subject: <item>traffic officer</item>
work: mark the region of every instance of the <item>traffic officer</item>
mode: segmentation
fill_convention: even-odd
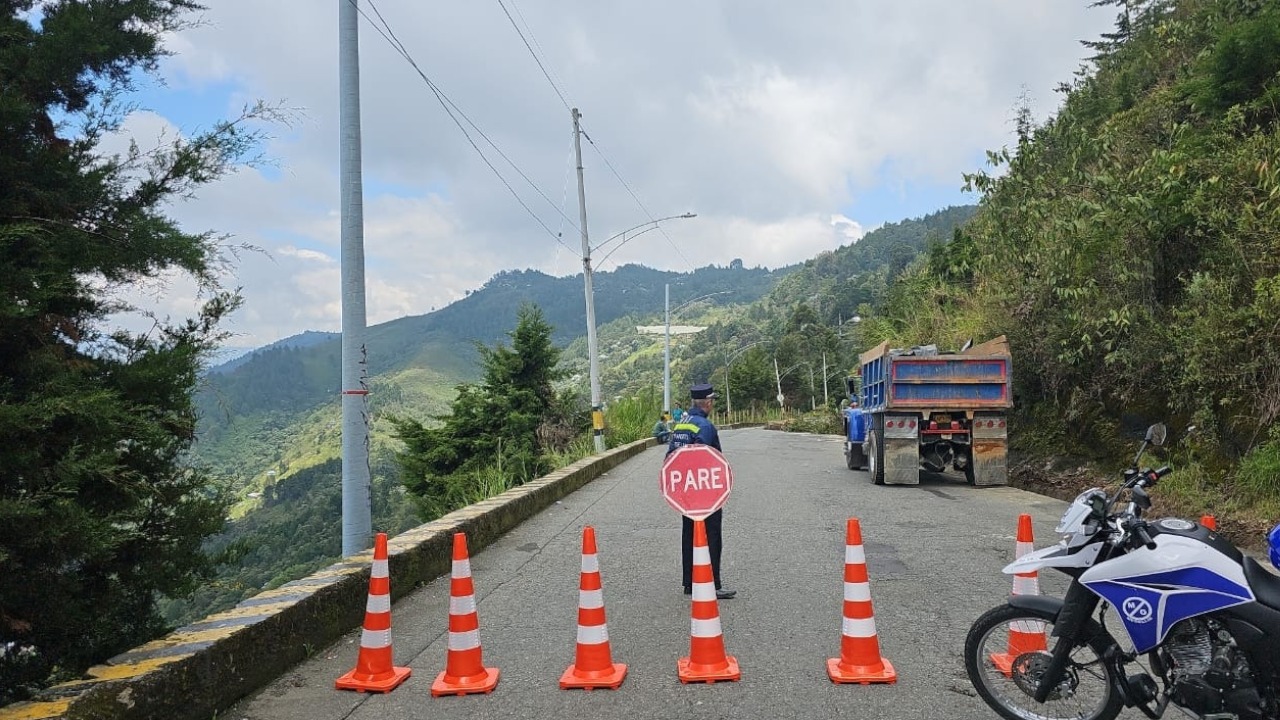
[[[684,446],[701,443],[722,451],[717,430],[708,417],[712,409],[716,394],[711,384],[704,383],[691,386],[691,405],[679,422],[671,430],[667,455]],[[736,596],[736,591],[723,588],[721,583],[722,519],[723,508],[708,516],[704,521],[716,590],[717,599],[728,599]],[[682,570],[683,590],[686,595],[691,594],[692,586],[693,545],[694,525],[688,517],[682,517]]]

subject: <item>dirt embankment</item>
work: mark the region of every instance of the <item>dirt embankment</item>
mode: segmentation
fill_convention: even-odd
[[[1105,472],[1082,459],[1062,457],[1040,458],[1012,455],[1009,459],[1009,485],[1017,488],[1067,501],[1074,499],[1079,493],[1089,488],[1098,487],[1113,491],[1119,486],[1119,474]],[[1213,512],[1220,534],[1226,537],[1241,549],[1260,557],[1266,557],[1266,534],[1274,524],[1274,520]],[[1151,492],[1153,506],[1149,517],[1176,516],[1194,520],[1199,519],[1203,514],[1212,512],[1209,508],[1181,506],[1167,497],[1162,497],[1158,488]]]

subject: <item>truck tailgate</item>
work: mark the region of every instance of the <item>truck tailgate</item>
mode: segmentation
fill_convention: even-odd
[[[938,355],[925,357],[905,356],[891,358],[887,408],[910,408],[1003,409],[1011,407],[1009,361],[1007,356],[976,357],[964,355]]]

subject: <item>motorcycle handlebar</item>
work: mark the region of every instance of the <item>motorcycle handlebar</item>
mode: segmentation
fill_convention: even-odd
[[[1145,522],[1135,521],[1130,523],[1130,529],[1134,537],[1148,549],[1155,550],[1158,546],[1148,533]]]

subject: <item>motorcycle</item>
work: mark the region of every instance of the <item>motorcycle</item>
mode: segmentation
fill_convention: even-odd
[[[981,698],[999,715],[1010,720],[1113,720],[1125,706],[1137,708],[1149,718],[1160,718],[1171,705],[1200,720],[1277,720],[1280,716],[1280,578],[1209,528],[1181,518],[1143,519],[1152,502],[1148,493],[1171,469],[1138,468],[1146,448],[1164,444],[1168,428],[1158,423],[1149,428],[1120,489],[1110,496],[1099,487],[1087,490],[1074,499],[1055,530],[1065,536],[1059,544],[1029,553],[1003,569],[1006,574],[1025,574],[1047,568],[1057,569],[1072,578],[1062,599],[1035,594],[1011,595],[1007,603],[983,614],[969,630],[963,652],[967,674]],[[1113,610],[1130,643],[1122,648],[1106,622]],[[1269,535],[1271,562],[1280,569],[1280,528]]]

